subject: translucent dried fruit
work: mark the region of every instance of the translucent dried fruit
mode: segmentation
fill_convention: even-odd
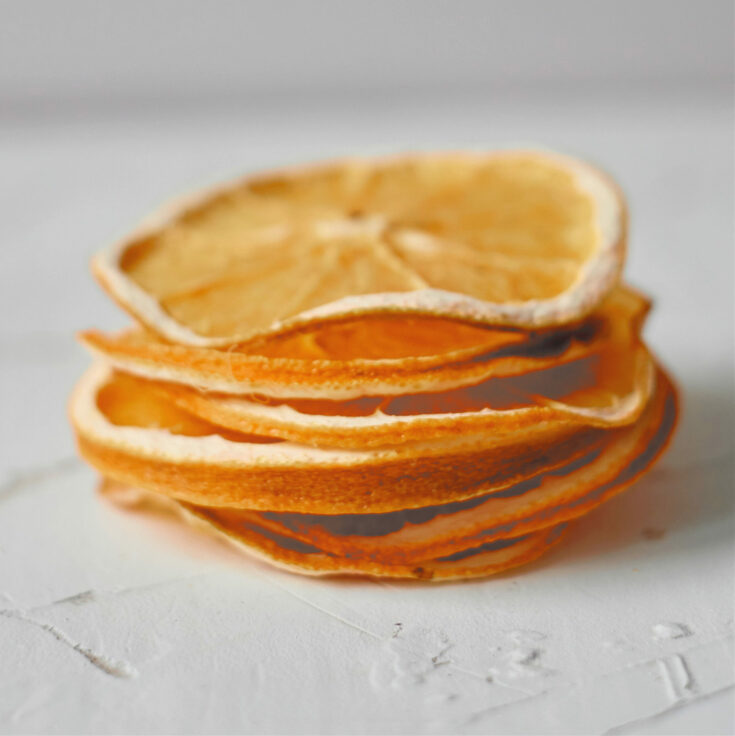
[[[369,450],[323,449],[234,432],[199,419],[163,399],[147,382],[97,366],[81,380],[72,398],[70,413],[82,455],[103,474],[126,483],[165,493],[191,503],[212,506],[321,513],[340,513],[390,511],[467,498],[520,481],[537,473],[541,469],[561,464],[598,443],[605,430],[595,428],[561,427],[553,423],[541,423],[520,431],[462,434],[439,440],[382,447]]]
[[[363,558],[343,557],[325,552],[316,547],[270,531],[255,524],[233,528],[203,509],[108,482],[104,482],[101,491],[112,499],[125,505],[137,504],[144,508],[165,508],[178,515],[201,531],[218,535],[248,553],[278,567],[304,574],[315,575],[352,575],[412,579],[436,582],[487,576],[532,562],[550,549],[560,538],[565,529],[565,524],[528,535],[486,543],[474,548],[412,563],[389,563]]]
[[[102,492],[117,503],[170,512],[278,566],[304,573],[449,580],[489,575],[533,560],[556,542],[567,524],[626,488],[651,467],[669,442],[677,420],[677,394],[640,338],[649,300],[618,281],[626,248],[626,207],[613,181],[586,164],[555,154],[520,151],[488,154],[437,154],[332,163],[253,177],[156,214],[135,235],[93,259],[93,271],[115,300],[136,318],[140,325],[115,336],[88,330],[80,339],[101,360],[79,381],[69,409],[81,454],[103,475]]]
[[[96,356],[127,372],[155,380],[177,383],[204,391],[240,395],[258,394],[274,398],[316,398],[346,400],[367,395],[398,395],[443,390],[474,384],[492,377],[516,375],[549,367],[596,353],[611,340],[632,342],[638,335],[650,305],[647,299],[628,287],[618,287],[585,322],[532,332],[511,329],[483,328],[454,321],[425,318],[377,318],[369,316],[337,323],[323,324],[225,350],[170,344],[141,329],[110,336],[94,330],[80,334],[81,340]]]
[[[652,467],[667,445],[674,431],[677,415],[676,394],[667,376],[660,372],[657,391],[643,415],[634,425],[611,431],[596,447],[558,467],[542,470],[537,474],[505,489],[459,502],[382,514],[320,515],[268,512],[242,512],[226,509],[211,510],[233,528],[240,521],[257,524],[338,555],[407,562],[441,555],[497,539],[525,534],[581,516],[628,487]]]
[[[166,398],[183,409],[216,425],[241,432],[279,438],[320,447],[338,447],[358,449],[447,438],[466,433],[482,432],[495,438],[544,424],[610,427],[631,423],[640,415],[651,394],[655,377],[654,364],[644,345],[612,342],[589,356],[522,375],[488,379],[476,385],[437,392],[392,396],[364,397],[347,401],[249,398],[207,393],[170,383],[151,384]]]
[[[625,255],[626,213],[618,188],[607,176],[580,161],[555,154],[525,151],[486,154],[419,154],[392,159],[355,160],[259,175],[154,215],[129,239],[95,258],[93,271],[114,299],[154,332],[176,343],[203,346],[227,345],[294,326],[357,315],[396,313],[442,316],[488,324],[535,328],[566,324],[589,314],[616,284]]]

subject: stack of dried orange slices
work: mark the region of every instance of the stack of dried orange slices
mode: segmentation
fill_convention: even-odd
[[[426,154],[387,159],[345,161],[260,175],[163,210],[126,241],[95,257],[92,270],[108,292],[139,324],[119,334],[85,331],[80,338],[98,360],[74,391],[70,412],[81,453],[103,475],[102,492],[122,504],[166,504],[197,525],[215,531],[277,565],[310,574],[340,573],[442,580],[486,575],[536,559],[558,539],[566,524],[619,492],[651,467],[671,436],[678,412],[674,387],[639,337],[649,302],[620,281],[626,242],[626,210],[615,183],[589,165],[557,154],[522,151],[485,154]]]

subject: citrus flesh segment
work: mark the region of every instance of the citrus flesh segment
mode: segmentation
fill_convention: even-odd
[[[76,387],[69,409],[81,454],[104,475],[200,505],[316,513],[351,513],[391,511],[469,498],[495,488],[502,488],[584,453],[601,440],[605,430],[562,426],[548,421],[524,429],[459,435],[443,439],[363,450],[325,449],[237,433],[204,422],[166,401],[144,381],[99,366],[91,370]]]
[[[89,330],[79,337],[92,353],[119,369],[154,380],[177,383],[206,391],[237,395],[262,394],[272,398],[321,398],[341,401],[366,395],[392,395],[442,390],[473,384],[495,376],[506,376],[529,372],[594,353],[610,340],[630,341],[638,335],[651,303],[629,287],[619,287],[584,323],[529,333],[515,330],[474,327],[458,322],[428,318],[362,319],[314,327],[227,350],[171,345],[147,331],[133,330],[114,335]],[[375,357],[375,346],[385,353],[383,358]]]
[[[105,480],[99,490],[111,500],[126,507],[137,506],[146,510],[164,510],[182,518],[200,531],[216,535],[251,555],[278,567],[303,574],[316,575],[349,575],[412,579],[436,582],[487,576],[531,562],[548,550],[559,540],[564,530],[564,525],[511,539],[498,540],[431,559],[410,563],[391,563],[363,558],[342,557],[322,550],[317,547],[271,531],[254,523],[231,528],[210,514],[210,510],[189,505]]]
[[[610,431],[609,436],[599,446],[561,466],[541,472],[508,488],[464,501],[385,514],[338,515],[333,516],[267,512],[242,512],[226,509],[210,509],[227,527],[236,528],[240,522],[256,523],[337,555],[407,562],[438,556],[497,539],[525,534],[581,516],[631,485],[650,469],[664,451],[674,431],[677,417],[677,400],[675,391],[666,375],[661,371],[658,380],[658,388],[643,416],[633,426]]]
[[[557,154],[525,151],[484,154],[420,154],[391,159],[355,160],[266,174],[246,180],[154,216],[128,240],[98,255],[92,265],[97,278],[118,302],[151,330],[176,343],[204,346],[226,346],[300,325],[358,315],[397,313],[441,316],[488,324],[535,328],[569,323],[591,312],[616,284],[624,257],[626,217],[621,195],[608,177],[586,164]]]

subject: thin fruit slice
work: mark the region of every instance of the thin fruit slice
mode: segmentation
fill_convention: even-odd
[[[423,564],[424,560],[450,557],[456,560],[470,557],[477,548],[497,543],[502,547],[509,541],[581,516],[631,485],[652,466],[664,450],[674,431],[677,413],[676,393],[667,376],[661,371],[658,390],[645,414],[635,426],[613,432],[608,441],[588,454],[552,471],[545,472],[505,490],[462,502],[385,514],[323,516],[293,513],[258,512],[184,505],[187,509],[232,535],[248,537],[256,531],[290,550],[314,552],[315,548],[335,557],[376,562],[391,566]],[[121,505],[167,509],[176,508],[166,496],[140,491],[106,480],[105,493]]]
[[[635,421],[645,407],[655,383],[655,366],[645,346],[613,343],[597,354],[523,375],[489,379],[477,385],[442,392],[422,393],[393,397],[366,397],[349,401],[251,399],[206,393],[175,384],[163,383],[150,384],[170,401],[185,410],[216,425],[245,433],[262,435],[322,447],[338,447],[359,449],[444,438],[463,433],[486,432],[493,435],[503,432],[524,430],[544,422],[605,427],[621,426]]]
[[[170,341],[195,346],[226,346],[296,326],[357,315],[396,313],[440,316],[486,324],[536,328],[567,324],[589,314],[616,285],[624,258],[626,229],[625,207],[616,185],[604,174],[583,162],[556,154],[528,151],[510,151],[485,154],[417,154],[398,158],[353,160],[263,174],[154,215],[129,239],[98,255],[93,262],[94,274],[116,300],[147,327]]]
[[[564,428],[550,422],[518,431],[461,435],[438,441],[406,444],[365,451],[322,449],[241,434],[209,424],[162,399],[146,382],[96,366],[83,377],[72,396],[70,412],[81,454],[104,475],[200,505],[318,513],[352,513],[390,511],[468,498],[494,488],[502,488],[583,453],[601,441],[604,430]]]
[[[209,512],[231,528],[238,528],[238,523],[255,523],[340,556],[365,557],[390,562],[410,562],[443,555],[498,539],[522,535],[581,516],[631,485],[650,469],[663,452],[674,432],[677,416],[677,397],[669,378],[661,370],[658,380],[658,388],[645,413],[635,425],[611,432],[609,438],[600,446],[562,466],[538,474],[506,489],[460,502],[382,514],[337,515],[333,516],[269,512],[240,512],[228,509],[214,509]]]
[[[533,561],[551,548],[561,537],[566,525],[562,524],[554,528],[512,539],[499,540],[419,563],[400,563],[390,564],[370,559],[342,557],[325,552],[316,547],[273,532],[255,524],[231,528],[220,519],[210,515],[209,510],[170,500],[166,501],[147,492],[132,491],[105,480],[100,490],[112,500],[125,506],[138,505],[149,510],[163,508],[179,516],[196,528],[206,533],[215,534],[248,553],[278,567],[302,574],[315,575],[351,575],[425,580],[436,582],[489,576]]]
[[[94,330],[82,333],[80,339],[91,352],[121,370],[155,380],[178,383],[206,391],[238,395],[261,394],[274,398],[319,398],[342,401],[366,395],[392,395],[443,390],[474,384],[495,376],[517,375],[594,354],[610,340],[631,341],[639,334],[650,304],[646,298],[628,287],[618,287],[584,323],[534,332],[480,327],[435,318],[367,317],[312,327],[227,350],[171,345],[140,329],[110,336]]]

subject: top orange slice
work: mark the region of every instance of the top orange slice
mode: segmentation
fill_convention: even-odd
[[[95,257],[93,271],[111,295],[143,324],[169,341],[216,348],[301,325],[363,314],[398,313],[432,315],[480,323],[529,328],[549,327],[580,319],[595,308],[617,282],[624,258],[626,227],[625,203],[610,178],[585,163],[556,154],[527,151],[488,153],[417,154],[398,158],[351,160],[260,175],[203,195],[153,217],[132,237]]]

